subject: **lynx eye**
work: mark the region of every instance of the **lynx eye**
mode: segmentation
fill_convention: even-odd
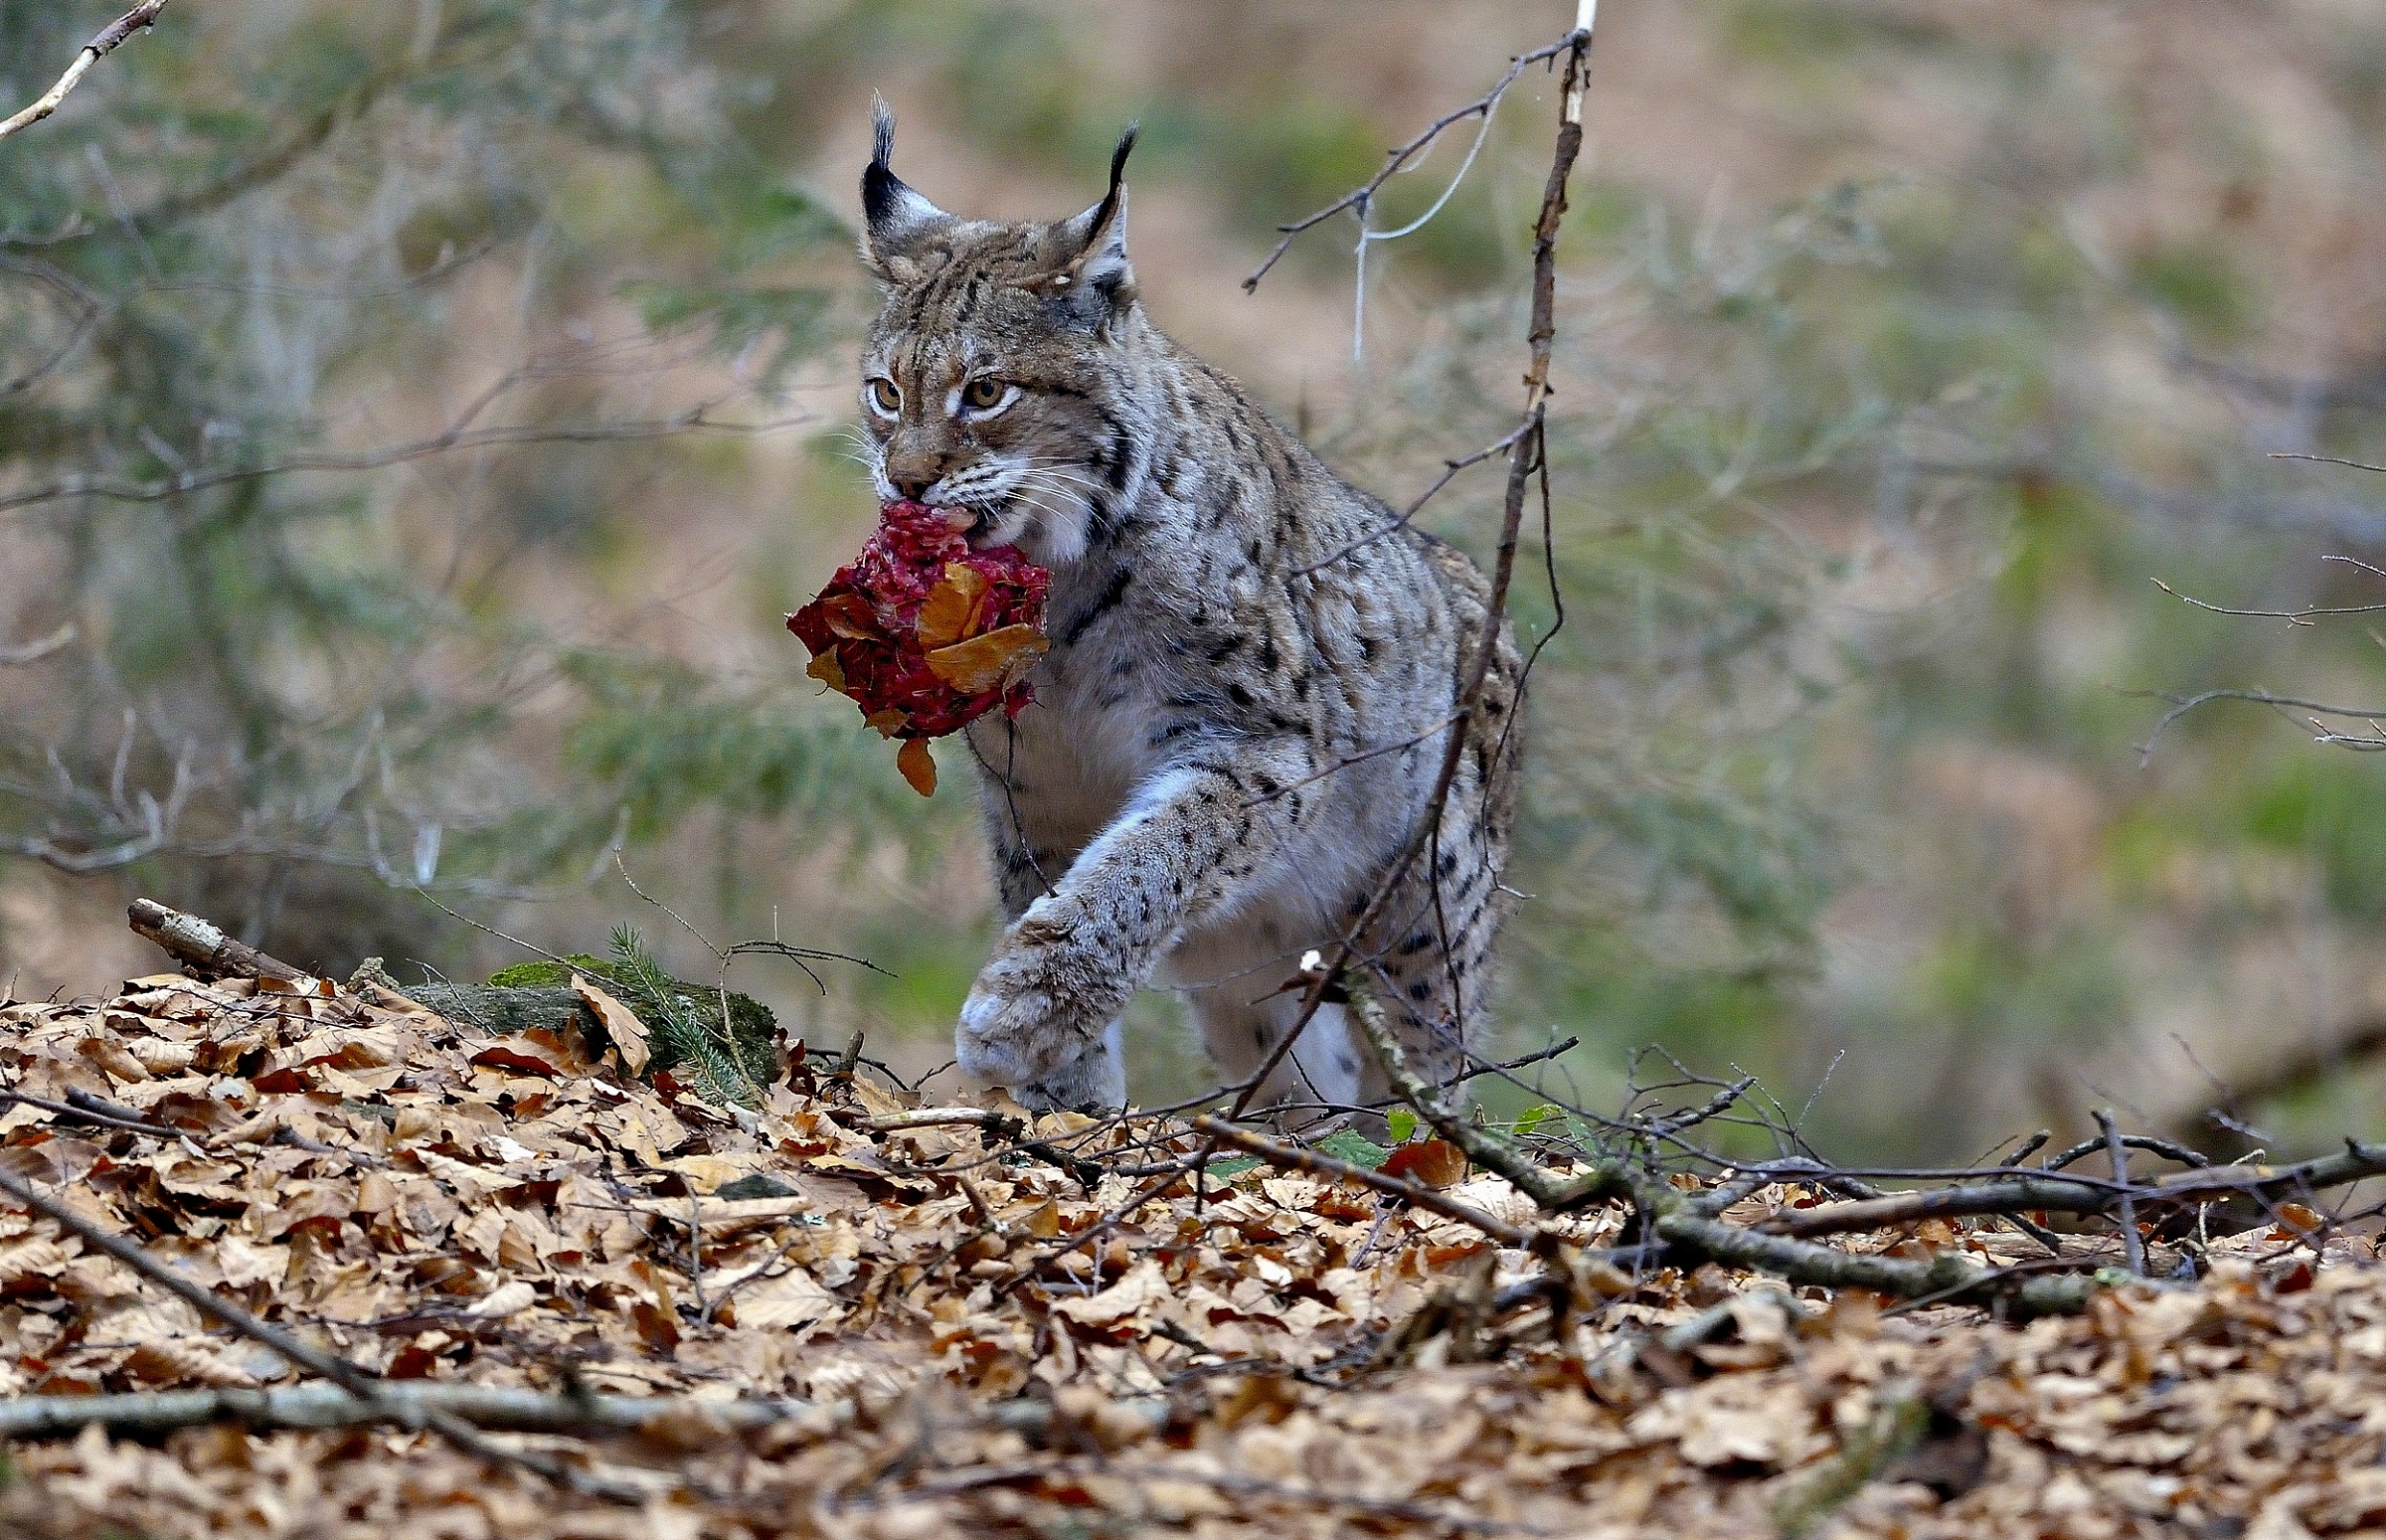
[[[868,388],[871,404],[881,413],[891,416],[896,415],[901,409],[902,399],[900,390],[893,382],[882,377],[869,380]]]
[[[980,377],[970,381],[963,390],[962,399],[964,406],[974,410],[986,410],[998,406],[1006,395],[1007,387],[1001,380],[990,377]]]

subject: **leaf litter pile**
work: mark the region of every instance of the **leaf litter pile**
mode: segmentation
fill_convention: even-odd
[[[355,1413],[347,1392],[301,1373],[23,1204],[0,1205],[0,1408],[11,1429],[0,1527],[22,1535],[756,1536],[1541,1534],[1572,1536],[2329,1535],[2386,1526],[2386,1282],[2364,1243],[2279,1226],[2211,1244],[2198,1283],[2104,1288],[2081,1313],[2008,1326],[1971,1307],[1900,1307],[1719,1269],[1580,1263],[1559,1316],[1539,1258],[1357,1183],[1240,1157],[1169,1179],[1202,1136],[1177,1122],[920,1108],[917,1096],[803,1057],[756,1110],[715,1108],[668,1074],[643,1082],[570,1032],[491,1036],[426,1012],[390,990],[137,978],[112,1001],[0,1008],[0,1167],[88,1225],[404,1393],[483,1398],[484,1452],[393,1418],[265,1415],[269,1392]],[[1415,1141],[1393,1163],[1452,1206],[1523,1225],[1534,1206],[1437,1141]],[[1846,1251],[2020,1260],[2034,1243],[1974,1220],[1936,1220],[1843,1240]],[[1585,1247],[1615,1246],[1631,1216],[1612,1201],[1549,1223]],[[1816,1200],[1809,1188],[1760,1186],[1721,1212],[1746,1225]],[[77,1427],[70,1397],[158,1419]]]

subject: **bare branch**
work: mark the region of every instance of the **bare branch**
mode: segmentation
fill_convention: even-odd
[[[2112,1213],[2126,1192],[2134,1207],[2180,1207],[2241,1196],[2273,1201],[2306,1191],[2339,1187],[2386,1174],[2386,1145],[2348,1141],[2344,1152],[2289,1165],[2234,1165],[2197,1168],[2133,1186],[2097,1178],[2029,1172],[1788,1212],[1775,1217],[1766,1227],[1776,1233],[1801,1237],[1864,1231],[1926,1219],[2036,1211],[2077,1214]]]
[[[1303,1171],[1332,1180],[1356,1183],[1474,1228],[1506,1247],[1522,1249],[1533,1243],[1531,1234],[1464,1203],[1420,1184],[1263,1137],[1235,1124],[1209,1114],[1193,1118],[1193,1127],[1221,1141],[1239,1147],[1279,1168]]]
[[[2245,1113],[2263,1104],[2294,1096],[2386,1051],[2386,1016],[2369,1016],[2336,1030],[2330,1037],[2266,1055],[2262,1062],[2240,1071],[2232,1069],[2226,1081],[2207,1075],[2216,1101],[2199,1101],[2161,1120],[2175,1131],[2189,1137],[2214,1125],[2217,1114]]]
[[[1242,283],[1249,293],[1280,259],[1300,234],[1345,211],[1366,208],[1381,187],[1455,124],[1480,116],[1486,118],[1528,67],[1587,46],[1590,28],[1586,25],[1578,32],[1513,59],[1507,72],[1481,96],[1439,117],[1408,142],[1388,152],[1385,164],[1365,183],[1302,219],[1280,227],[1281,237],[1269,256]]]
[[[91,65],[136,33],[151,28],[170,0],[146,0],[112,22],[86,43],[57,83],[38,99],[0,123],[0,140],[50,116],[79,84]]]
[[[2386,466],[2333,456],[2309,453],[2278,451],[2271,454],[2270,458],[2299,460],[2331,464],[2378,473],[2386,473]]]
[[[1446,461],[1442,473],[1396,517],[1377,530],[1312,563],[1294,570],[1290,577],[1308,577],[1409,526],[1419,512],[1462,471],[1502,453],[1512,450],[1519,438],[1533,428],[1530,421],[1519,425],[1499,439],[1466,455]]]
[[[302,451],[274,461],[207,470],[191,469],[153,480],[79,474],[0,496],[0,514],[81,495],[132,502],[154,502],[216,487],[301,471],[367,471],[422,457],[463,449],[558,442],[599,443],[647,440],[693,433],[756,436],[811,423],[812,415],[802,414],[757,423],[722,422],[711,419],[703,405],[668,418],[558,425],[528,424],[472,428],[462,419],[442,432],[415,440],[358,451]]]
[[[2172,707],[2163,714],[2146,740],[2137,746],[2141,769],[2148,764],[2161,738],[2177,720],[2203,705],[2220,700],[2246,701],[2278,708],[2297,708],[2328,716],[2359,719],[2375,724],[2386,717],[2386,708],[2350,708],[2302,698],[2281,695],[2262,689],[2219,688],[2184,697],[2157,691],[2123,691],[2124,696],[2164,700]],[[2334,733],[2314,721],[2315,742],[2366,747],[2372,741]],[[2380,739],[2380,747],[2386,747],[2386,738]]]
[[[2225,616],[2286,619],[2291,625],[2311,626],[2317,617],[2386,612],[2386,602],[2344,606],[2310,606],[2295,610],[2273,610],[2231,607],[2205,601],[2179,592],[2159,579],[2153,579],[2154,586],[2163,592],[2198,609]],[[2327,560],[2353,560],[2332,557]],[[2369,564],[2355,563],[2366,568]]]
[[[1468,743],[1464,724],[1479,707],[1505,621],[1526,499],[1534,471],[1544,463],[1544,430],[1555,334],[1556,242],[1567,204],[1567,186],[1583,140],[1582,102],[1593,40],[1589,22],[1596,6],[1586,0],[1579,12],[1583,25],[1559,44],[1520,58],[1500,89],[1528,63],[1565,53],[1561,114],[1551,164],[1535,226],[1525,396],[1518,428],[1507,438],[1508,465],[1497,555],[1477,652],[1460,660],[1461,679],[1452,716],[1462,724],[1447,735],[1442,765],[1424,805],[1431,810],[1396,858],[1386,866],[1373,895],[1344,932],[1303,997],[1298,1013],[1239,1092],[1227,1115],[1238,1118],[1287,1055],[1358,954],[1358,941],[1378,920],[1412,867],[1433,847]]]

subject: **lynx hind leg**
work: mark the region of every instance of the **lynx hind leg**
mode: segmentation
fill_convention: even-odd
[[[1364,1054],[1354,1042],[1340,1005],[1323,1005],[1304,1029],[1287,1057],[1274,1069],[1250,1103],[1257,1110],[1290,1106],[1300,1112],[1292,1120],[1328,1115],[1328,1108],[1353,1105],[1364,1079]],[[1290,992],[1253,999],[1254,980],[1245,978],[1190,992],[1189,1003],[1214,1066],[1225,1085],[1240,1084],[1259,1070],[1299,1017],[1300,995]]]
[[[1434,877],[1421,874],[1407,883],[1372,939],[1375,963],[1367,982],[1374,989],[1410,1068],[1431,1085],[1455,1086],[1467,1068],[1468,1050],[1488,1033],[1493,977],[1489,959],[1500,917],[1496,856],[1505,856],[1469,828],[1459,828],[1455,848],[1447,852]],[[1388,1080],[1363,1038],[1359,1044],[1366,1071],[1362,1094],[1368,1101],[1391,1095]]]

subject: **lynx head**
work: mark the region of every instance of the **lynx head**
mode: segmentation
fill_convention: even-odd
[[[861,407],[878,493],[973,513],[972,545],[1016,544],[1049,567],[1081,557],[1099,504],[1127,485],[1132,446],[1121,411],[1123,349],[1143,332],[1125,249],[1126,197],[1120,174],[1137,133],[1130,125],[1113,151],[1108,191],[1091,209],[1059,222],[989,222],[950,216],[904,183],[890,170],[895,118],[882,100],[876,107],[875,154],[863,176],[864,260],[885,287],[885,301],[863,353]]]

